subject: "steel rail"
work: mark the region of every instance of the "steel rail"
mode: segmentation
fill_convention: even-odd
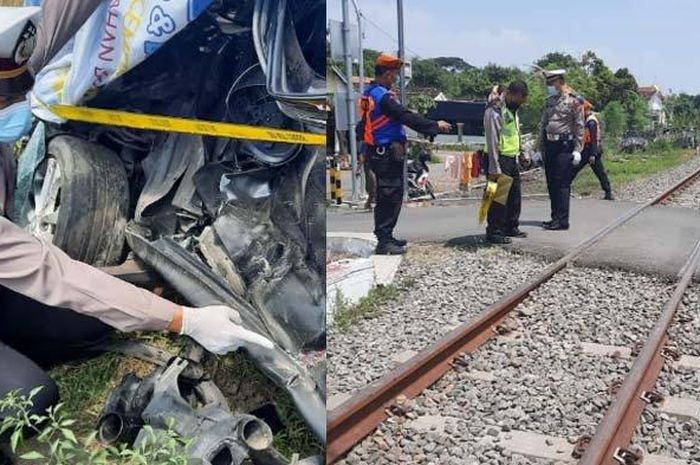
[[[598,426],[592,439],[578,465],[607,465],[620,464],[613,457],[630,443],[647,402],[642,399],[644,393],[652,391],[664,363],[662,352],[668,338],[667,332],[698,267],[698,260],[700,256],[700,238],[681,271],[678,282],[670,299],[665,306],[661,316],[652,330],[608,410]]]
[[[648,208],[662,202],[700,176],[700,168],[653,199],[632,209],[581,243],[543,271],[538,277],[508,294],[469,322],[460,326],[427,348],[362,390],[346,402],[329,412],[327,433],[328,437],[326,457],[330,465],[342,457],[387,418],[386,409],[391,406],[400,394],[412,399],[440,379],[452,366],[454,359],[463,353],[473,351],[495,334],[495,327],[521,302],[534,290],[548,281],[557,273],[606,236]]]

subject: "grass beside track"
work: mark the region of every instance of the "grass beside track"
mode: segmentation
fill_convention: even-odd
[[[686,162],[697,155],[694,150],[672,148],[659,150],[651,148],[646,151],[629,154],[623,154],[616,151],[608,150],[605,154],[603,159],[605,168],[614,191],[622,186],[669,170]],[[573,193],[585,196],[603,195],[599,183],[591,168],[584,168],[576,178],[572,186]],[[544,179],[537,179],[523,184],[523,192],[528,194],[539,193],[546,193],[546,184]]]
[[[350,304],[339,292],[337,295],[333,323],[334,327],[341,332],[347,331],[356,322],[361,319],[371,318],[378,315],[381,311],[383,306],[393,301],[397,300],[401,293],[401,287],[406,287],[405,282],[400,286],[391,285],[385,286],[378,286],[371,289],[369,293],[356,304]]]

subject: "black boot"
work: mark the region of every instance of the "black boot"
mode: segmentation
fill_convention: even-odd
[[[375,250],[375,255],[400,255],[405,254],[407,250],[405,246],[400,246],[395,243],[391,239],[379,241]]]
[[[615,199],[611,191],[606,191],[608,192],[605,192],[604,200],[608,200],[611,201],[615,200]]]
[[[486,239],[488,243],[501,245],[504,244],[509,244],[513,242],[510,238],[500,234],[487,234]]]
[[[558,222],[549,222],[545,224],[542,225],[545,230],[556,231],[562,230],[566,230],[570,229],[568,224],[564,225]]]
[[[390,240],[395,244],[399,246],[404,247],[407,245],[407,241],[403,239],[398,239],[394,237],[393,236]]]
[[[514,229],[507,231],[505,235],[508,237],[522,238],[526,238],[528,234],[522,231],[517,228],[514,228]]]

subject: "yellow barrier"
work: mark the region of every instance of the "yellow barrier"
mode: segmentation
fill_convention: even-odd
[[[330,179],[331,201],[337,204],[337,205],[341,205],[343,201],[343,194],[341,176],[341,172],[336,163],[334,163],[331,167],[329,171]]]

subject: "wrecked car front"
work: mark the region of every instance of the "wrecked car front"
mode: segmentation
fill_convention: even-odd
[[[69,122],[61,125],[45,124],[47,149],[36,148],[23,154],[24,173],[31,172],[33,184],[41,184],[54,140],[73,136],[115,153],[127,179],[126,225],[113,232],[110,240],[128,244],[127,252],[141,259],[192,305],[226,304],[239,311],[245,327],[276,341],[274,350],[244,345],[243,350],[262,372],[288,393],[318,439],[325,441],[325,306],[324,284],[325,256],[324,157],[319,147],[150,131]],[[207,2],[206,10],[139,65],[105,85],[80,104],[98,108],[325,133],[325,2],[318,0],[280,0],[226,1]],[[39,190],[28,185],[18,201],[28,213],[23,223],[31,227]],[[69,182],[66,172],[60,182]]]

